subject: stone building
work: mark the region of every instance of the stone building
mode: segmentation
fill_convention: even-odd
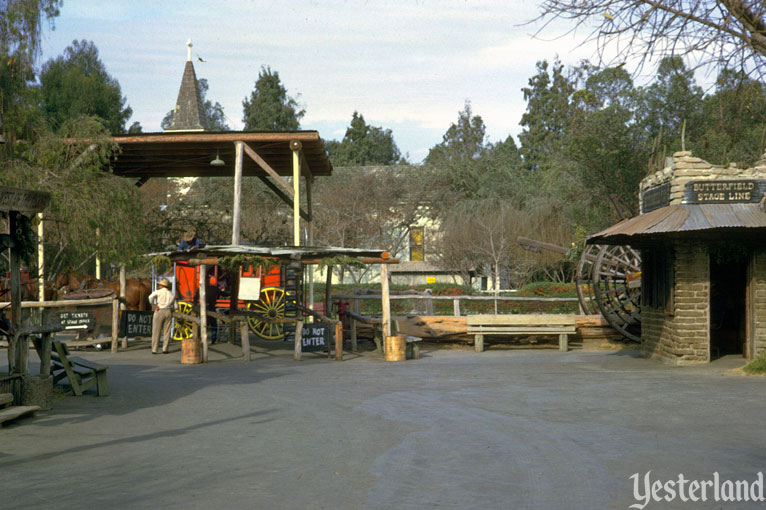
[[[766,350],[766,168],[766,153],[752,168],[718,167],[692,156],[690,152],[676,152],[671,165],[645,178],[640,187],[640,216],[624,221],[588,238],[588,244],[621,244],[640,249],[642,257],[641,292],[641,346],[646,355],[677,365],[704,363],[727,354],[736,354],[751,358]]]

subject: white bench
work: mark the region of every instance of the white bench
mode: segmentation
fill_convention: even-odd
[[[548,336],[559,335],[559,349],[565,353],[568,349],[568,335],[576,333],[575,321],[577,315],[557,314],[535,314],[523,315],[519,314],[499,315],[481,314],[483,315],[467,315],[467,332],[474,335],[476,352],[482,352],[484,348],[484,335],[509,336]]]

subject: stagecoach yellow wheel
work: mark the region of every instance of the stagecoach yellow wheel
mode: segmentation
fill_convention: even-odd
[[[173,339],[178,340],[189,339],[193,337],[193,323],[189,321],[185,321],[176,318],[173,333]],[[188,315],[196,315],[193,311],[191,303],[184,301],[178,301],[177,304],[176,311]]]
[[[285,294],[283,289],[278,287],[266,287],[261,290],[259,301],[252,302],[248,302],[246,306],[247,310],[255,312],[265,317],[272,319],[280,319],[285,317]],[[262,338],[268,340],[282,340],[284,337],[284,323],[280,323],[276,324],[264,322],[254,317],[248,317],[248,323],[251,331]]]

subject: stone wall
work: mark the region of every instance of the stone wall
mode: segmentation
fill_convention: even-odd
[[[663,310],[644,306],[641,310],[642,334],[642,349],[646,355],[677,365],[699,364],[709,361],[709,258],[706,247],[691,243],[679,242],[674,245],[675,262],[674,305],[672,316]],[[764,306],[766,309],[766,280],[764,280]]]
[[[751,335],[755,343],[755,355],[766,351],[766,250],[758,250],[753,256],[753,273],[751,281],[751,290],[752,294],[751,307],[751,311],[754,315],[755,319],[750,322],[752,328]]]

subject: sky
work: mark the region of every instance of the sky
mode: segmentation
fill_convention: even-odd
[[[140,122],[145,132],[158,132],[162,118],[175,104],[187,55],[187,40],[192,39],[192,55],[197,77],[209,80],[208,99],[222,104],[231,129],[242,130],[242,101],[251,94],[262,65],[277,71],[288,92],[306,110],[300,129],[317,130],[325,140],[342,138],[355,110],[363,115],[368,124],[391,129],[399,149],[413,164],[421,161],[457,118],[467,99],[486,125],[489,141],[494,143],[521,132],[519,122],[526,107],[521,90],[535,73],[536,61],[558,57],[566,64],[576,65],[583,58],[595,58],[594,47],[582,44],[586,33],[566,34],[572,26],[556,22],[542,36],[534,37],[540,23],[527,23],[538,15],[538,2],[515,0],[233,0],[222,1],[64,0],[60,16],[54,20],[54,28],[42,31],[42,62],[60,55],[74,39],[94,41],[108,72],[118,80],[134,115],[127,123]]]

